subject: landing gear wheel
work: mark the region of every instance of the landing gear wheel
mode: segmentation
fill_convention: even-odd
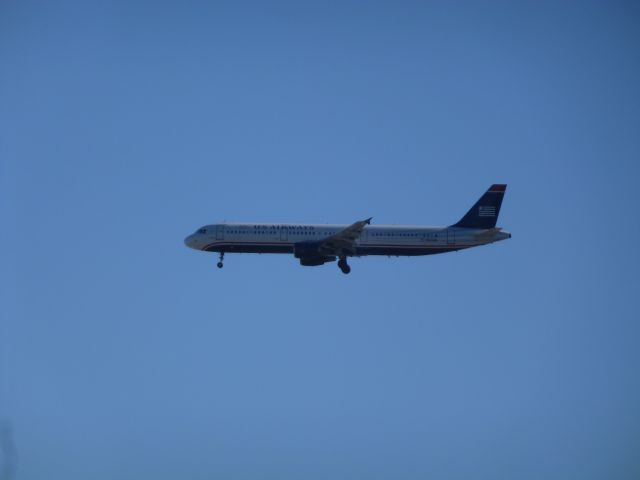
[[[224,252],[220,252],[219,258],[219,262],[217,264],[218,269],[223,268]]]
[[[349,274],[351,272],[351,268],[347,263],[346,258],[341,258],[338,262],[338,266],[342,272],[342,273],[347,274]]]
[[[217,267],[219,268],[223,268],[224,264],[223,266],[223,261],[222,263],[221,261],[217,263]]]

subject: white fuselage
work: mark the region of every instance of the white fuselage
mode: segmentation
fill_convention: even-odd
[[[238,223],[219,224],[207,225],[185,239],[187,246],[199,250],[222,252],[271,253],[292,253],[295,243],[320,241],[345,229],[347,225]],[[356,256],[369,255],[424,255],[462,249],[486,244],[510,238],[510,234],[499,229],[475,229],[447,227],[370,225],[365,227],[362,233],[356,242]]]
[[[222,269],[224,253],[293,253],[303,266],[316,266],[338,260],[338,268],[347,275],[351,270],[347,262],[348,257],[369,255],[410,256],[443,253],[473,247],[511,238],[511,234],[495,227],[507,184],[493,184],[456,224],[446,227],[376,225],[371,225],[372,217],[357,221],[350,225],[238,223],[228,223],[208,225],[199,229],[185,239],[186,245],[193,249],[220,253],[220,259],[217,266]]]

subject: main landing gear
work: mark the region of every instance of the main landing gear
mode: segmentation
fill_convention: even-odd
[[[340,258],[337,264],[343,274],[348,274],[351,272],[351,268],[347,263],[346,257],[340,257]]]
[[[217,267],[219,268],[223,268],[224,252],[220,252],[219,258],[219,262],[217,263]]]

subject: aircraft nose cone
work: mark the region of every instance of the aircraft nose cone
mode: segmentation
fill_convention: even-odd
[[[185,245],[190,248],[195,248],[194,241],[194,234],[187,236],[184,240]]]

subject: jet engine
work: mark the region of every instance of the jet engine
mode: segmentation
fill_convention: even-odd
[[[322,257],[319,256],[315,257],[304,257],[299,259],[301,266],[318,266],[323,264],[329,261],[335,261],[335,257]]]
[[[294,256],[300,260],[300,264],[304,266],[318,266],[328,262],[335,261],[335,256],[320,254],[320,242],[312,241],[305,241],[303,242],[294,243]]]

